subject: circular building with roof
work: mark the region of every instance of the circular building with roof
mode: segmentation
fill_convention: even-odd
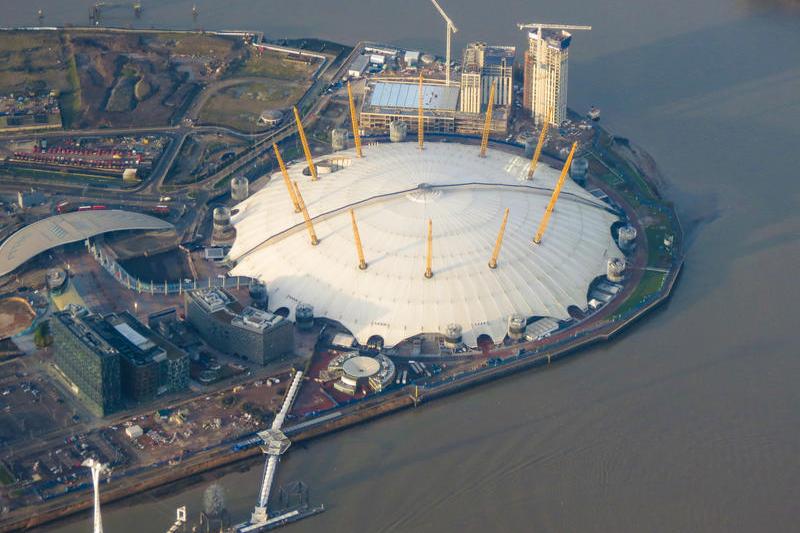
[[[263,111],[262,111],[259,117],[259,123],[271,127],[277,126],[281,122],[283,118],[283,114],[281,111],[273,109],[268,109]]]
[[[238,235],[229,255],[237,264],[231,274],[255,277],[267,283],[270,305],[294,310],[300,301],[314,305],[316,315],[341,322],[363,344],[378,335],[388,347],[421,333],[445,333],[452,324],[460,325],[463,343],[476,347],[478,336],[487,335],[499,343],[506,335],[510,315],[569,318],[568,307],[587,308],[587,292],[593,279],[606,273],[608,258],[622,256],[612,236],[611,225],[619,219],[610,205],[590,194],[567,177],[541,243],[532,243],[561,172],[540,161],[532,180],[528,180],[529,159],[490,148],[482,159],[477,146],[452,143],[428,143],[421,152],[415,143],[393,143],[364,147],[364,158],[356,158],[353,149],[335,153],[336,171],[312,181],[305,162],[288,166],[289,180],[296,181],[300,196],[290,193],[280,172],[263,189],[238,205],[232,220]],[[509,212],[495,268],[489,266],[507,208]],[[310,223],[295,208],[295,199],[306,206]]]
[[[329,362],[327,369],[329,373],[338,377],[333,386],[337,390],[346,394],[352,395],[356,394],[360,386],[363,390],[368,388],[374,391],[380,391],[392,383],[396,372],[394,363],[387,357],[381,354],[370,356],[361,355],[357,352],[347,352],[337,356]]]

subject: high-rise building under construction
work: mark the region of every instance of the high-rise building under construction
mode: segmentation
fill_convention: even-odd
[[[552,109],[551,123],[557,124],[566,119],[569,46],[571,42],[572,35],[566,30],[539,29],[528,33],[530,47],[525,53],[523,99],[523,108],[530,111],[536,124],[543,124]]]
[[[483,42],[474,42],[467,45],[464,52],[462,64],[461,90],[459,111],[470,113],[481,113],[485,108],[488,101],[492,83],[496,82],[494,106],[507,106],[511,105],[513,94],[513,66],[515,55],[515,48],[511,46],[489,46]]]

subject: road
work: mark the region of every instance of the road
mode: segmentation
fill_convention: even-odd
[[[202,107],[214,93],[228,87],[261,79],[250,77],[216,81],[206,86],[191,105],[178,125],[168,126],[152,126],[128,128],[98,128],[86,130],[62,130],[39,133],[21,133],[0,135],[0,141],[80,136],[161,135],[170,136],[170,141],[147,180],[133,187],[79,185],[46,183],[48,190],[75,195],[77,189],[82,190],[81,197],[87,197],[87,191],[91,190],[95,199],[102,202],[118,194],[130,195],[136,193],[140,194],[149,201],[157,200],[164,183],[188,136],[208,133],[225,134],[244,140],[253,141],[253,145],[225,168],[202,181],[181,188],[187,190],[212,190],[216,183],[240,171],[255,160],[263,156],[270,146],[295,134],[296,128],[294,122],[288,121],[278,129],[265,132],[246,133],[227,127],[215,125],[197,125],[197,118]],[[305,108],[309,99],[316,99],[304,114],[304,118],[312,117],[328,103],[330,96],[323,94],[328,85],[343,75],[352,58],[363,49],[363,43],[358,43],[331,76],[325,76],[335,61],[326,60],[326,65],[318,71],[312,84],[297,103],[298,110]],[[18,189],[20,183],[33,186],[42,186],[43,182],[36,179],[14,178],[11,183]]]
[[[295,122],[290,119],[277,129],[264,132],[246,133],[222,126],[197,124],[199,112],[211,96],[223,89],[260,78],[247,77],[216,81],[206,86],[193,101],[178,124],[170,126],[151,126],[128,128],[97,128],[85,130],[61,130],[36,134],[26,133],[0,135],[0,141],[82,136],[164,135],[170,139],[147,180],[131,187],[48,181],[32,178],[0,178],[0,191],[10,194],[16,193],[22,184],[35,188],[44,188],[61,199],[79,203],[87,203],[147,209],[160,202],[164,184],[188,137],[201,134],[227,134],[253,143],[237,159],[218,172],[201,181],[179,187],[169,193],[175,206],[182,205],[195,206],[188,214],[182,214],[176,222],[181,241],[192,240],[208,214],[207,203],[217,195],[216,184],[242,171],[259,158],[268,157],[272,145],[295,135],[297,128]],[[353,58],[363,50],[364,43],[360,41],[344,59],[326,59],[324,65],[317,70],[313,82],[297,103],[305,127],[314,122],[316,115],[329,103],[331,95],[325,93],[329,85],[342,77]],[[330,68],[338,63],[332,74]]]

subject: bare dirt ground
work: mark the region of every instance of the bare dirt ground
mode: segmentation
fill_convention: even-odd
[[[35,317],[35,313],[27,301],[21,298],[12,297],[0,300],[0,339],[5,339],[23,331],[30,326]]]
[[[218,71],[240,53],[236,39],[207,35],[158,34],[154,35],[135,34],[76,33],[69,35],[80,79],[81,103],[79,125],[87,127],[96,126],[122,127],[167,125],[180,111],[196,90],[195,84],[215,77]]]

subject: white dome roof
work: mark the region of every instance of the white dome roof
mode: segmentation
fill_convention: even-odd
[[[271,306],[294,309],[299,301],[314,304],[317,315],[337,320],[350,329],[363,345],[371,335],[381,335],[388,347],[420,332],[443,332],[450,322],[463,326],[463,341],[472,346],[483,332],[500,342],[506,333],[508,316],[515,313],[566,318],[568,305],[586,308],[588,286],[595,277],[605,274],[607,257],[620,255],[609,228],[617,218],[606,205],[567,178],[541,245],[531,243],[560,172],[540,162],[533,180],[525,181],[529,160],[490,148],[486,158],[478,158],[478,146],[449,143],[428,143],[420,153],[415,142],[366,146],[363,159],[356,159],[352,151],[336,152],[345,168],[314,182],[302,174],[305,161],[289,167],[290,178],[297,180],[320,242],[311,247],[301,214],[295,213],[279,172],[266,187],[237,206],[240,211],[232,217],[238,236],[229,255],[239,262],[231,274],[256,277],[267,283]],[[506,206],[511,211],[496,270],[487,267]],[[359,271],[349,212],[351,206],[355,211],[368,268]],[[433,220],[433,278],[425,279],[427,220]]]
[[[360,379],[373,376],[379,372],[380,368],[380,363],[375,358],[364,356],[356,356],[346,360],[343,364],[342,368],[345,374],[355,379]]]

